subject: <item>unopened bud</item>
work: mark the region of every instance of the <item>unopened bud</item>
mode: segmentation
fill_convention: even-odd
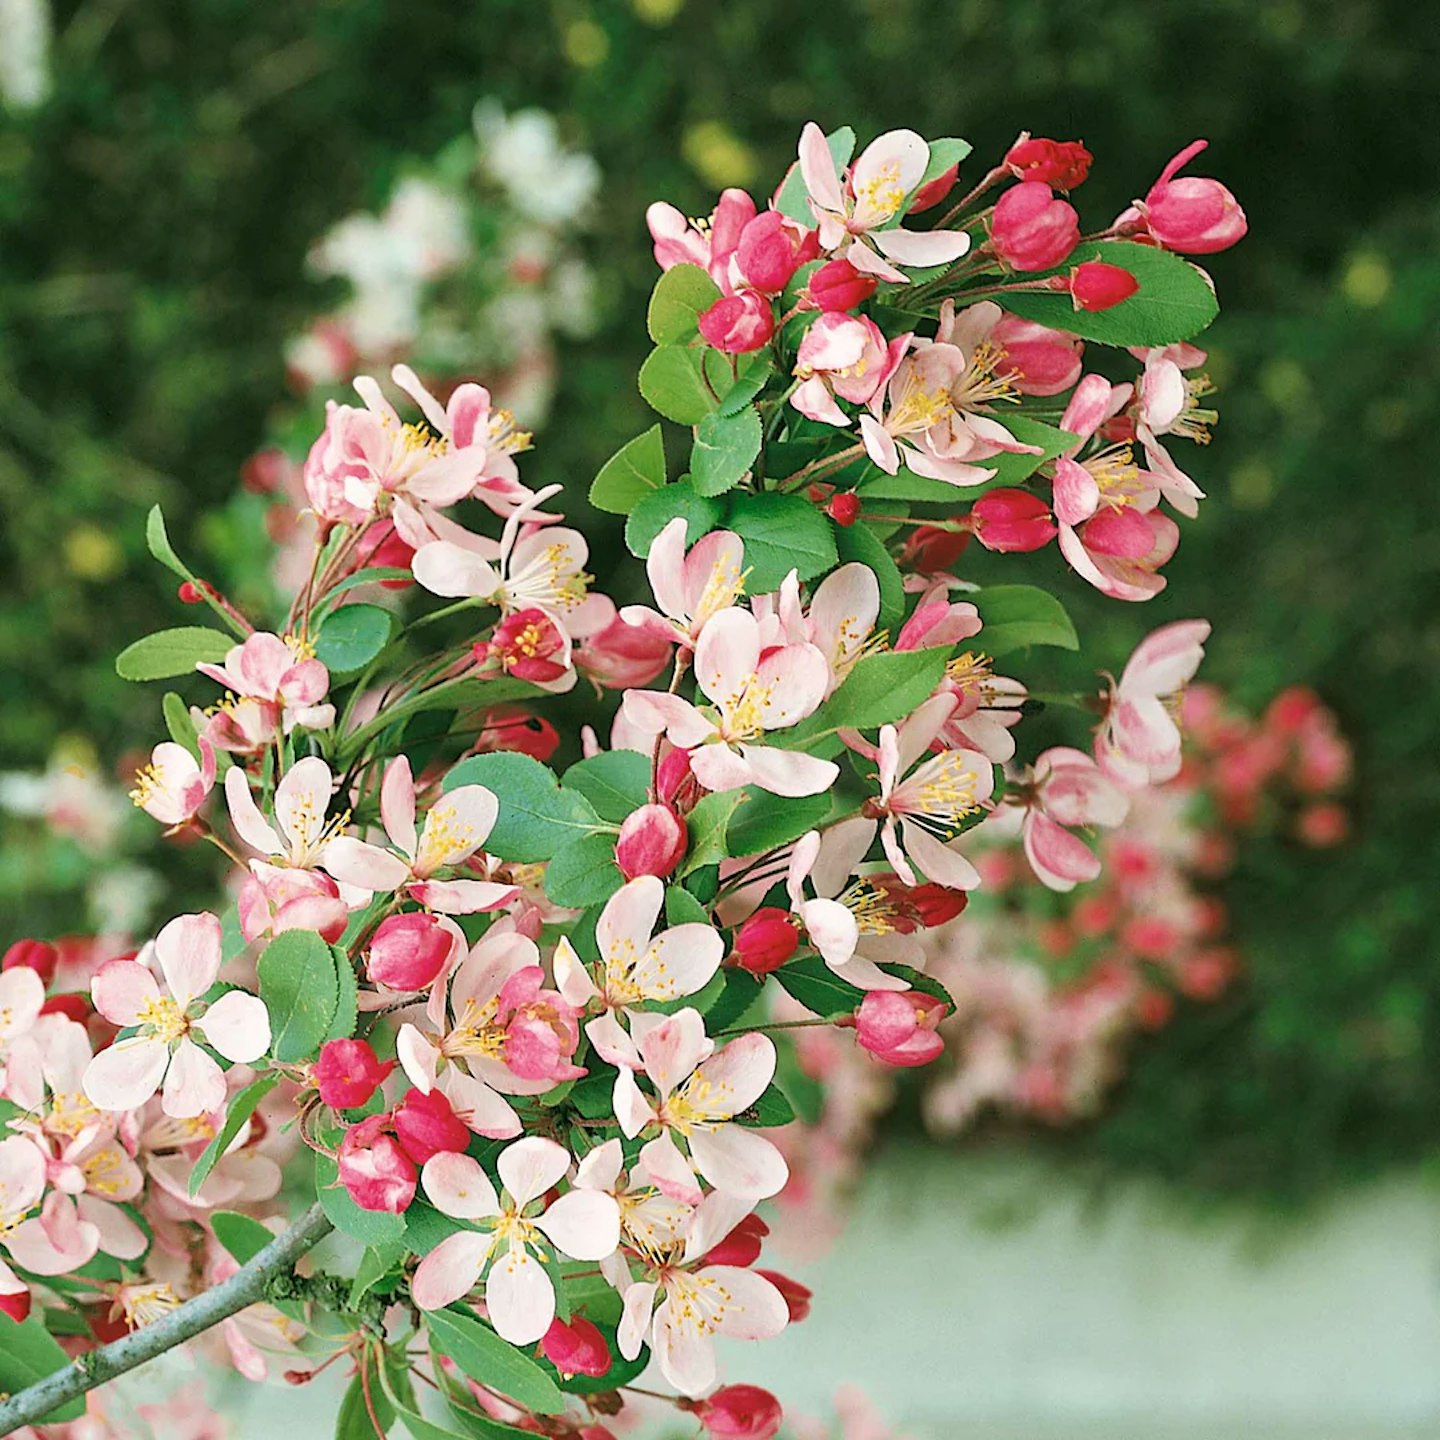
[[[789,911],[771,906],[759,909],[743,923],[735,940],[734,958],[737,965],[755,975],[768,974],[779,968],[793,955],[799,944],[798,932]]]
[[[643,806],[628,816],[622,824],[615,849],[616,862],[627,881],[642,876],[666,877],[685,855],[688,842],[688,831],[685,823],[669,805],[655,803]]]

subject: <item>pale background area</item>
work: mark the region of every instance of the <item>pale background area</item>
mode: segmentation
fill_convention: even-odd
[[[769,1344],[729,1347],[728,1374],[772,1388],[793,1410],[825,1415],[837,1384],[860,1384],[901,1434],[920,1440],[1334,1440],[1440,1440],[1440,1195],[1416,1181],[1395,1180],[1339,1199],[1317,1214],[1280,1226],[1234,1212],[1197,1219],[1143,1183],[1114,1188],[1100,1203],[1076,1174],[1030,1155],[954,1155],[918,1147],[893,1153],[871,1169],[847,1232],[819,1263],[800,1266],[768,1252],[764,1263],[793,1272],[816,1290],[812,1317]],[[237,1440],[267,1440],[303,1425],[307,1433],[326,1434],[338,1391],[319,1382],[302,1390],[246,1388],[234,1414]]]

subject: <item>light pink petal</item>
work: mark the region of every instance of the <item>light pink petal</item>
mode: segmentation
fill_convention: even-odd
[[[699,1066],[693,1087],[687,1087],[686,1096],[701,1114],[718,1119],[727,1119],[754,1104],[773,1080],[777,1058],[774,1044],[767,1035],[752,1032],[737,1037]]]
[[[733,607],[717,613],[706,626],[697,644],[694,659],[696,681],[707,698],[722,707],[737,700],[759,665],[761,644],[758,622],[750,612]]]
[[[1203,646],[1212,631],[1209,622],[1202,620],[1176,621],[1158,628],[1145,638],[1132,654],[1122,675],[1120,689],[1127,694],[1167,695],[1178,691],[1195,673],[1203,658]]]
[[[657,603],[663,615],[678,618],[689,615],[684,584],[684,560],[688,525],[684,517],[676,517],[665,526],[652,542],[646,561],[646,571]]]
[[[463,1123],[475,1133],[491,1139],[507,1139],[518,1135],[523,1127],[511,1104],[487,1085],[451,1065],[445,1071],[441,1079],[440,1088]]]
[[[830,827],[823,834],[820,849],[810,877],[818,895],[829,898],[840,893],[865,857],[875,837],[878,822],[859,814]]]
[[[617,1122],[626,1138],[633,1139],[649,1124],[655,1120],[655,1112],[649,1101],[640,1090],[636,1081],[634,1071],[627,1066],[619,1065],[612,1093],[612,1105]]]
[[[477,1283],[493,1244],[492,1236],[463,1230],[446,1238],[423,1259],[416,1271],[411,1286],[411,1295],[417,1307],[425,1311],[441,1309],[464,1297]]]
[[[133,1260],[144,1254],[150,1243],[144,1231],[118,1206],[89,1194],[82,1194],[75,1200],[81,1222],[94,1228],[97,1234],[99,1249],[106,1254],[118,1259]]]
[[[720,1333],[741,1340],[765,1340],[778,1335],[789,1324],[789,1310],[779,1290],[762,1276],[748,1269],[724,1266],[711,1266],[699,1273],[724,1285],[729,1292],[729,1301],[719,1325]]]
[[[1113,387],[1102,375],[1090,374],[1082,379],[1073,393],[1061,419],[1060,428],[1072,434],[1088,439],[1113,412]]]
[[[182,1039],[173,1054],[165,1076],[162,1094],[162,1107],[165,1113],[173,1118],[184,1119],[222,1109],[227,1098],[224,1074],[219,1065],[197,1045],[188,1039]]]
[[[535,1223],[565,1255],[580,1261],[598,1261],[606,1258],[618,1248],[620,1237],[620,1217],[618,1205],[613,1196],[593,1189],[574,1189],[554,1202]]]
[[[644,1064],[644,1072],[654,1084],[662,1097],[668,1096],[713,1051],[713,1044],[705,1034],[703,1021],[697,1011],[687,1007],[666,1018],[635,1040]]]
[[[791,404],[803,415],[810,419],[839,428],[848,428],[851,422],[849,416],[841,409],[829,388],[819,376],[813,376],[797,387],[791,395]]]
[[[538,1136],[531,1136],[516,1142],[501,1152],[497,1164],[501,1182],[517,1205],[522,1207],[545,1193],[566,1176],[572,1162],[571,1154],[557,1142]]]
[[[850,185],[856,196],[855,222],[868,227],[890,217],[899,209],[904,197],[919,184],[929,161],[929,146],[923,138],[911,129],[896,129],[880,135],[869,144],[853,165]],[[867,195],[873,191],[877,199],[867,203]]]
[[[324,829],[326,811],[330,802],[333,786],[331,771],[323,759],[311,756],[297,761],[285,775],[276,788],[274,806],[277,820],[296,852],[308,850],[317,843]],[[230,773],[234,774],[240,767],[233,767]],[[227,796],[230,782],[227,775]]]
[[[262,999],[240,990],[228,991],[211,1005],[198,1023],[207,1042],[229,1061],[250,1064],[265,1054],[271,1044],[271,1027],[267,1008]]]
[[[416,854],[417,846],[415,789],[412,768],[407,757],[402,755],[396,757],[388,763],[383,774],[380,803],[382,822],[390,842],[403,854],[412,857]]]
[[[970,235],[964,231],[941,231],[913,232],[900,228],[872,232],[870,239],[885,256],[901,265],[924,267],[951,263],[967,253],[970,247]]]
[[[555,1318],[555,1297],[552,1283],[547,1272],[540,1262],[523,1249],[512,1247],[497,1254],[486,1281],[486,1306],[495,1331],[516,1346],[532,1345],[546,1333]]]
[[[238,765],[232,767],[226,775],[224,785],[227,804],[233,828],[243,842],[261,854],[270,855],[280,854],[284,847],[276,831],[266,820],[254,801],[244,769]]]
[[[84,1265],[95,1256],[99,1247],[99,1232],[93,1224],[80,1219],[75,1203],[71,1198],[57,1191],[51,1191],[47,1197],[41,1215],[23,1222],[7,1235],[6,1242],[12,1258],[21,1268],[43,1276],[66,1274]]]
[[[626,883],[608,900],[596,924],[596,940],[600,955],[605,962],[628,968],[634,965],[645,951],[664,902],[664,884],[655,876],[641,876]]]
[[[878,617],[880,600],[879,585],[874,572],[867,565],[852,563],[840,567],[825,578],[815,592],[810,605],[810,624],[813,643],[837,671],[843,671],[857,657],[871,633]]]
[[[348,836],[339,836],[327,844],[323,867],[335,880],[379,893],[390,893],[400,888],[410,877],[410,867],[391,852]]]
[[[568,1003],[582,1009],[598,992],[587,968],[581,960],[567,937],[562,936],[557,942],[552,961],[552,968],[556,987]]]
[[[488,912],[508,904],[520,893],[519,887],[472,880],[430,881],[417,882],[409,886],[407,892],[412,898],[428,908],[448,915],[460,915]]]
[[[662,1196],[683,1205],[692,1206],[700,1204],[703,1193],[690,1163],[677,1147],[671,1134],[668,1130],[642,1147],[638,1159],[637,1171],[642,1172],[647,1183],[653,1183]]]
[[[402,1068],[410,1082],[423,1093],[428,1094],[435,1087],[438,1059],[438,1054],[435,1048],[415,1025],[407,1022],[401,1026],[396,1038],[396,1054]]]
[[[478,1162],[468,1155],[455,1152],[441,1152],[431,1157],[423,1166],[421,1178],[425,1194],[439,1211],[454,1218],[470,1221],[497,1215],[501,1208],[493,1185]]]
[[[760,687],[760,723],[767,732],[787,728],[812,714],[825,697],[831,681],[830,664],[825,653],[814,644],[785,645],[767,653],[757,666],[756,673]]]
[[[588,1152],[578,1165],[574,1182],[577,1187],[605,1192],[612,1192],[618,1183],[623,1165],[623,1151],[620,1141],[612,1138]]]
[[[96,973],[91,982],[91,996],[99,1013],[113,1024],[123,1027],[138,1023],[144,1010],[161,995],[156,979],[147,967],[133,960],[118,959],[106,962]],[[43,1004],[43,988],[33,970],[25,969],[6,973],[33,977],[35,985],[40,985]]]
[[[724,744],[702,745],[691,753],[690,766],[693,775],[705,789],[717,793],[722,793],[753,783],[757,778],[748,761],[737,751]]]
[[[494,567],[474,552],[447,541],[436,541],[417,550],[410,565],[417,582],[433,594],[451,598],[473,597],[487,599],[493,598],[501,588],[501,577]]]
[[[46,1186],[46,1168],[45,1157],[40,1148],[27,1137],[19,1135],[11,1135],[0,1141],[0,1193],[4,1193],[4,1214],[23,1213],[39,1202]]]
[[[839,213],[845,206],[833,157],[823,131],[813,122],[807,122],[802,132],[798,149],[798,157],[801,171],[809,196],[823,209]]]
[[[654,1323],[653,1353],[664,1377],[675,1389],[688,1396],[699,1396],[710,1390],[719,1377],[714,1345],[708,1331],[701,1331],[690,1317],[682,1319],[672,1313],[675,1302],[667,1298],[657,1310]]]
[[[622,712],[627,721],[643,733],[652,736],[664,733],[677,748],[688,749],[702,744],[715,734],[715,726],[697,708],[679,696],[644,690],[630,690],[625,692],[622,703]]]
[[[902,825],[904,845],[909,857],[917,864],[931,882],[954,889],[968,890],[980,886],[981,878],[973,864],[961,854],[940,841],[913,822],[905,821]]]
[[[221,960],[221,925],[217,917],[208,913],[177,916],[161,930],[155,941],[155,953],[171,995],[182,1008],[209,989],[218,976]]]
[[[714,976],[724,956],[724,940],[712,926],[696,922],[673,927],[660,934],[645,952],[632,977],[648,999],[667,1000],[696,993]]]
[[[757,745],[742,744],[739,752],[750,772],[751,780],[761,788],[775,795],[794,798],[822,793],[833,785],[839,774],[839,767],[833,762],[808,755],[798,751],[789,751]],[[692,770],[699,757],[721,747],[707,747],[692,758]]]
[[[426,877],[439,867],[460,864],[484,844],[497,818],[499,803],[494,793],[481,785],[465,785],[448,792],[435,801],[428,814],[419,840],[415,868],[417,875]]]
[[[1099,487],[1089,470],[1072,460],[1062,457],[1057,460],[1053,491],[1054,512],[1060,522],[1067,525],[1077,525],[1093,516],[1098,506],[1100,497]]]
[[[861,435],[867,455],[884,472],[891,475],[897,474],[900,467],[900,453],[895,440],[874,417],[868,414],[861,414],[859,421]]]
[[[797,909],[812,944],[831,967],[842,965],[854,955],[859,936],[857,921],[853,913],[845,906],[834,900],[824,898],[803,902]]]
[[[916,886],[919,882],[900,843],[896,820],[894,816],[887,816],[881,826],[881,842],[884,853],[892,868],[903,883],[908,886]]]
[[[1181,743],[1180,733],[1163,702],[1150,696],[1123,701],[1113,709],[1109,724],[1119,746],[1129,756],[1149,765],[1167,764],[1179,751]]]
[[[857,270],[870,274],[883,281],[896,284],[909,283],[909,278],[900,270],[886,260],[862,240],[857,238],[846,251],[846,257]]]
[[[788,1165],[777,1147],[762,1135],[736,1124],[724,1124],[713,1130],[695,1130],[690,1137],[690,1147],[697,1169],[716,1190],[745,1198],[764,1199],[779,1193],[789,1179]]]
[[[1026,816],[1022,833],[1025,854],[1037,877],[1050,889],[1060,892],[1071,891],[1077,883],[1093,881],[1100,873],[1101,863],[1097,855],[1079,839],[1043,814],[1031,810]]]
[[[727,530],[710,531],[697,542],[686,557],[683,571],[684,603],[683,614],[692,621],[692,631],[696,631],[714,613],[725,606],[741,585],[744,568],[744,544],[739,536]]]
[[[169,1063],[169,1049],[164,1043],[149,1037],[140,1036],[118,1042],[96,1055],[86,1070],[83,1081],[84,1093],[99,1109],[110,1111],[123,1111],[137,1109],[152,1097],[160,1085]]]
[[[651,1321],[655,1297],[658,1287],[654,1282],[637,1281],[625,1292],[622,1317],[617,1332],[617,1341],[621,1354],[631,1361],[637,1357],[642,1346]]]

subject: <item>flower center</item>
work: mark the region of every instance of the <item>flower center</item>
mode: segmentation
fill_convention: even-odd
[[[953,404],[959,410],[974,409],[998,402],[1018,403],[1020,396],[1011,383],[1011,374],[997,375],[996,369],[1005,356],[1005,350],[986,339],[978,345],[969,356],[967,367],[952,387],[950,393]]]
[[[174,999],[164,996],[158,996],[146,1002],[140,1009],[137,1016],[137,1023],[157,1039],[172,1045],[189,1033],[190,1020]]]
[[[900,181],[899,163],[891,162],[880,169],[865,183],[856,188],[857,209],[863,209],[875,220],[887,219],[899,210],[904,201],[906,192]]]

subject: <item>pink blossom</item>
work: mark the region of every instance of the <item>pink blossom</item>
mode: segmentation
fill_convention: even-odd
[[[316,931],[331,944],[339,940],[349,921],[349,908],[339,885],[327,875],[318,871],[271,865],[253,859],[238,898],[237,906],[242,936],[248,942],[296,929]]]
[[[755,202],[744,190],[726,189],[721,195],[715,210],[705,225],[692,224],[679,210],[665,202],[653,202],[646,211],[646,220],[654,245],[654,257],[663,271],[677,264],[693,264],[707,270],[716,284],[725,289],[729,281],[730,263],[746,227],[757,215]]]
[[[645,565],[658,610],[634,604],[620,610],[620,620],[667,644],[677,643],[687,650],[693,649],[710,620],[732,607],[744,592],[744,548],[739,536],[724,530],[709,531],[686,552],[688,523],[683,516],[670,521],[652,541]]]
[[[229,651],[222,666],[201,662],[195,668],[232,692],[219,706],[205,731],[206,739],[218,749],[239,753],[256,753],[270,743],[278,732],[289,733],[295,727],[321,731],[335,723],[334,705],[322,704],[330,684],[327,668],[295,640],[259,631]]]
[[[772,338],[776,324],[772,300],[753,290],[744,290],[732,295],[722,296],[698,316],[698,327],[701,335],[709,345],[726,354],[745,354],[764,348]]]
[[[1007,151],[1004,162],[1006,168],[1020,180],[1042,183],[1068,192],[1084,182],[1088,176],[1093,156],[1080,141],[1057,141],[1040,137],[1032,138],[1026,131]]]
[[[1198,403],[1211,389],[1208,377],[1202,374],[1188,381],[1183,373],[1205,363],[1205,352],[1183,344],[1142,352],[1144,364],[1133,407],[1136,435],[1143,447],[1150,473],[1163,495],[1179,513],[1193,519],[1204,494],[1192,479],[1177,466],[1161,437],[1177,434],[1201,444],[1209,444],[1209,427],[1218,417],[1215,411]]]
[[[337,1156],[338,1180],[359,1208],[368,1211],[393,1214],[403,1213],[413,1200],[417,1186],[417,1168],[390,1132],[392,1121],[389,1115],[375,1115],[349,1128],[342,1139]]]
[[[807,283],[806,294],[812,303],[824,313],[833,313],[853,310],[873,295],[878,287],[876,276],[860,272],[849,260],[838,258],[825,262],[812,273]]]
[[[625,689],[647,685],[657,677],[671,661],[673,637],[665,633],[656,633],[645,626],[627,623],[623,611],[602,630],[589,636],[573,653],[574,667],[599,687],[606,689]]]
[[[988,491],[975,502],[971,510],[971,521],[976,539],[987,549],[1002,553],[1024,553],[1044,548],[1058,533],[1049,507],[1043,499],[1027,491],[1001,488]]]
[[[150,761],[136,772],[130,797],[136,806],[167,826],[183,825],[195,815],[213,787],[216,773],[215,751],[209,740],[203,736],[198,738],[199,762],[184,746],[171,742],[162,742],[152,749]]]
[[[427,1197],[441,1212],[485,1228],[464,1230],[445,1239],[421,1263],[412,1282],[412,1297],[421,1310],[439,1309],[460,1299],[476,1285],[489,1262],[485,1293],[486,1310],[497,1332],[512,1344],[529,1346],[543,1338],[555,1317],[555,1295],[544,1261],[558,1253],[580,1261],[604,1261],[617,1249],[620,1237],[620,1209],[611,1194],[577,1187],[545,1206],[541,1199],[567,1176],[573,1161],[568,1151],[555,1142],[538,1136],[517,1141],[502,1151],[496,1161],[503,1190],[500,1196],[480,1165],[468,1155],[440,1153],[426,1163],[421,1177]]]
[[[271,1044],[270,1023],[264,1001],[242,991],[232,989],[209,1005],[202,999],[218,977],[221,961],[221,925],[213,914],[183,915],[169,922],[135,960],[111,960],[101,967],[90,987],[97,1010],[115,1025],[138,1028],[135,1036],[115,1042],[91,1061],[84,1075],[84,1093],[100,1109],[120,1111],[138,1108],[163,1085],[162,1104],[166,1114],[185,1119],[222,1107],[226,1098],[224,1071],[191,1037],[197,1031],[208,1045],[233,1062],[248,1063],[261,1057]],[[152,967],[157,963],[164,979],[164,990],[157,983]]]
[[[866,404],[886,379],[892,368],[886,337],[872,319],[828,312],[816,318],[801,341],[796,354],[795,375],[801,382],[791,396],[791,404],[808,418],[845,429],[852,421],[837,405],[836,396],[857,404]]]
[[[11,1075],[8,1058],[16,1051],[19,1042],[29,1035],[40,1015],[45,1002],[45,984],[37,970],[23,964],[15,964],[0,972],[0,1097],[10,1094],[26,1080],[20,1070]]]
[[[901,1068],[919,1067],[929,1063],[942,1053],[945,1044],[936,1030],[949,1008],[944,1001],[923,992],[912,990],[903,994],[879,991],[867,995],[855,1014],[856,1038],[860,1046],[883,1064]]]
[[[1004,314],[997,320],[988,337],[1002,352],[995,369],[1019,394],[1044,397],[1059,394],[1069,389],[1079,380],[1082,369],[1083,343],[1081,339],[1011,314]]]
[[[325,1043],[310,1070],[321,1099],[325,1104],[337,1109],[352,1109],[365,1105],[377,1089],[394,1069],[396,1064],[393,1060],[381,1062],[368,1042],[360,1039],[336,1039]]]
[[[1079,242],[1078,215],[1071,205],[1054,197],[1049,184],[1027,179],[1006,191],[997,203],[990,219],[990,249],[1014,270],[1024,272],[1050,269],[1062,263]]]
[[[409,1158],[417,1165],[423,1165],[436,1154],[464,1152],[472,1135],[468,1127],[457,1115],[441,1091],[413,1089],[406,1093],[401,1103],[391,1114],[398,1142]]]
[[[735,937],[734,948],[735,964],[757,976],[768,974],[779,968],[794,954],[799,944],[799,934],[790,912],[775,906],[767,906],[758,910],[744,921]]]
[[[919,186],[929,161],[929,145],[912,130],[893,130],[878,137],[864,150],[842,181],[822,130],[812,122],[805,125],[799,145],[799,164],[807,189],[810,206],[818,221],[820,246],[825,252],[844,256],[857,269],[893,283],[906,283],[908,278],[896,265],[925,266],[948,264],[965,255],[971,240],[965,231],[913,232],[888,223],[905,210],[909,198]]]
[[[1078,883],[1092,881],[1100,874],[1101,862],[1092,850],[1071,831],[1076,828],[1117,827],[1124,821],[1130,804],[1123,790],[1106,776],[1091,755],[1066,747],[1053,747],[1039,755],[1028,777],[1016,787],[1025,808],[1022,837],[1025,855],[1038,878],[1051,890],[1069,891]]]
[[[388,916],[377,928],[368,945],[365,960],[367,977],[377,984],[398,992],[416,992],[427,989],[449,969],[457,944],[463,949],[463,937],[457,937],[439,917],[427,911]]]
[[[234,831],[249,847],[296,869],[312,869],[323,864],[328,845],[348,820],[348,811],[330,820],[327,815],[335,785],[331,770],[324,760],[313,756],[299,760],[283,775],[275,789],[273,803],[276,826],[266,821],[252,797],[246,772],[237,764],[227,772],[224,790]]]
[[[1243,238],[1249,228],[1245,213],[1229,190],[1216,179],[1175,176],[1179,170],[1208,146],[1208,141],[1197,139],[1171,159],[1143,201],[1134,204],[1147,232],[1161,247],[1187,254],[1207,254],[1227,249]]]

